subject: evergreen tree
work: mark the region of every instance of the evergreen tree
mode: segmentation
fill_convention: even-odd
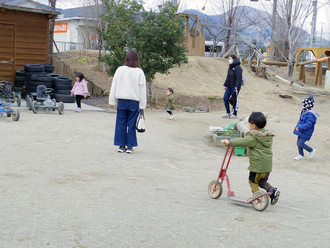
[[[110,68],[108,73],[113,76],[117,68],[123,64],[127,51],[134,50],[139,54],[140,62],[142,68],[146,76],[147,81],[151,82],[154,78],[157,72],[164,74],[168,73],[168,70],[176,65],[189,62],[186,55],[187,50],[184,44],[184,38],[185,30],[184,19],[179,14],[175,14],[175,7],[170,3],[166,3],[159,7],[159,14],[152,11],[148,12],[144,9],[142,3],[138,0],[106,0],[105,5],[106,9],[103,15],[103,18],[107,26],[106,30],[103,34],[106,46],[110,49],[110,54],[106,55],[105,59]]]

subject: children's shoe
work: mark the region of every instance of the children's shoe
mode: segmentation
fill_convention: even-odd
[[[82,112],[82,109],[80,107],[78,112]]]
[[[271,205],[274,205],[278,202],[280,194],[280,191],[277,190],[277,188],[274,188],[272,195],[270,195],[271,203]]]
[[[309,153],[309,157],[312,158],[313,158],[316,152],[316,149],[313,149],[313,151]]]
[[[119,146],[118,151],[118,152],[123,153],[127,152],[126,151],[126,150],[125,146]]]
[[[237,117],[237,115],[233,115],[235,114],[232,115],[228,118],[232,119],[236,119]]]
[[[79,110],[81,109],[79,108],[78,108],[74,111],[76,112],[81,112]]]
[[[134,151],[132,147],[127,147],[126,152],[127,153],[132,154]]]
[[[298,155],[298,156],[293,159],[296,160],[301,160],[305,159],[304,156],[300,155]]]
[[[231,114],[226,113],[226,114],[221,117],[223,118],[230,118]]]
[[[173,120],[175,119],[175,115],[173,113],[171,116],[170,114],[170,119]]]

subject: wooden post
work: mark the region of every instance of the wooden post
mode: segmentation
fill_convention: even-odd
[[[315,75],[314,82],[316,86],[317,84],[317,82],[319,74],[318,70],[319,68],[319,62],[316,63],[315,71]]]
[[[319,62],[319,69],[318,84],[321,86],[323,84],[322,81],[322,62]]]

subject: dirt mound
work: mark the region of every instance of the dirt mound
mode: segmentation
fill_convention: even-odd
[[[212,110],[223,110],[223,84],[227,75],[228,65],[228,60],[221,58],[210,58],[193,56],[189,56],[189,63],[179,67],[171,68],[168,75],[160,74],[156,74],[155,81],[155,97],[154,101],[149,101],[149,107],[157,109],[162,109],[166,95],[165,92],[168,87],[173,88],[177,103],[177,110],[181,110],[183,106],[195,107],[200,106],[208,107]],[[246,78],[246,85],[243,86],[239,96],[239,102],[244,105],[253,106],[254,110],[262,106],[263,109],[268,108],[272,110],[277,109],[278,104],[289,99],[280,99],[279,95],[307,95],[321,89],[309,86],[303,87],[296,85],[291,86],[287,83],[272,78],[266,79],[258,77],[253,73],[247,65],[243,65],[243,74]],[[76,51],[72,51],[63,53],[57,55],[64,61],[75,71],[83,72],[87,79],[91,80],[108,94],[109,93],[112,79],[106,72],[102,73],[103,65],[98,59],[98,51],[86,51],[82,52]],[[106,108],[110,107],[107,103],[107,96],[102,97],[93,97],[87,101],[89,104]],[[289,101],[295,102],[295,96]],[[299,101],[302,96],[298,96]]]

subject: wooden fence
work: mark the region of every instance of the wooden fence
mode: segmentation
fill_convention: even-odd
[[[63,76],[72,78],[74,83],[75,76],[77,72],[76,72],[70,68],[67,64],[55,55],[51,55],[50,59],[51,65],[52,63],[55,67],[55,72],[58,73],[62,74]],[[87,78],[85,78],[88,82],[88,90],[91,96],[101,96],[105,95],[103,90],[98,86],[93,83],[93,81]]]

